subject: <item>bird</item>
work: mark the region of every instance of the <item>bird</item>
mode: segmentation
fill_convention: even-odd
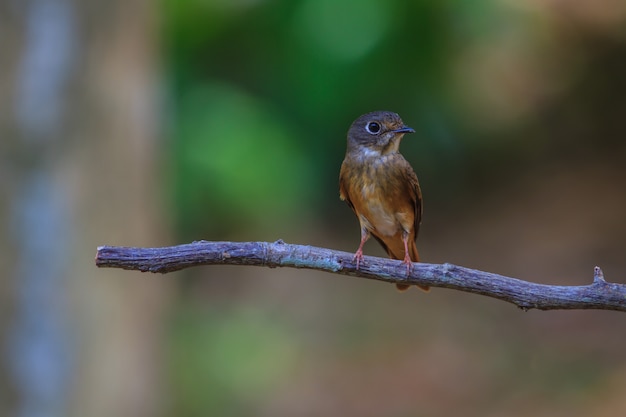
[[[372,236],[380,243],[391,259],[402,260],[407,267],[407,275],[410,273],[412,262],[419,262],[419,255],[416,245],[416,240],[422,217],[422,195],[417,176],[409,163],[399,152],[400,143],[405,134],[416,132],[410,127],[406,126],[398,114],[390,111],[376,111],[360,115],[348,129],[346,154],[340,169],[339,183],[340,199],[345,201],[355,213],[360,225],[361,237],[360,244],[354,256],[357,270],[363,260],[363,245]],[[405,291],[411,285],[403,284],[396,284],[399,291]],[[418,285],[424,291],[428,291],[430,287]]]

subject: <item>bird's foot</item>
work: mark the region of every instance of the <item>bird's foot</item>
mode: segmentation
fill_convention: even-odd
[[[405,276],[409,277],[413,267],[413,263],[407,253],[404,258],[403,262],[406,266],[407,270],[407,275]],[[396,284],[397,289],[402,292],[406,290],[411,286],[407,284]],[[430,288],[427,286],[417,284],[417,287],[421,289],[421,290],[425,292],[429,292]]]
[[[405,264],[407,269],[406,274],[407,278],[410,275],[412,267],[412,262],[407,252],[402,262]],[[403,292],[410,288],[410,285],[397,283],[396,286],[398,290],[398,291]]]
[[[406,270],[407,276],[409,276],[411,272],[412,268],[412,262],[407,252],[404,257],[403,262],[406,266]]]
[[[363,259],[363,253],[362,248],[359,248],[356,252],[353,258],[353,262],[356,262],[356,270],[358,270],[360,266],[360,264]]]

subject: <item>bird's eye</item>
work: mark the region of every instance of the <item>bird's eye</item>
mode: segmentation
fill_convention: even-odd
[[[375,122],[368,122],[365,128],[366,129],[368,133],[375,135],[379,133],[381,131],[381,127],[379,123]]]

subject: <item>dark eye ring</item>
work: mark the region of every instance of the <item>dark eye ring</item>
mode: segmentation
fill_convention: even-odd
[[[381,127],[379,123],[375,122],[368,122],[365,128],[368,133],[375,135],[381,132]]]

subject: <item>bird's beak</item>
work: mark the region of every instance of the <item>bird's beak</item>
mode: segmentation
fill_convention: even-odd
[[[415,131],[413,128],[406,126],[401,127],[401,128],[393,130],[394,133],[415,133]]]

